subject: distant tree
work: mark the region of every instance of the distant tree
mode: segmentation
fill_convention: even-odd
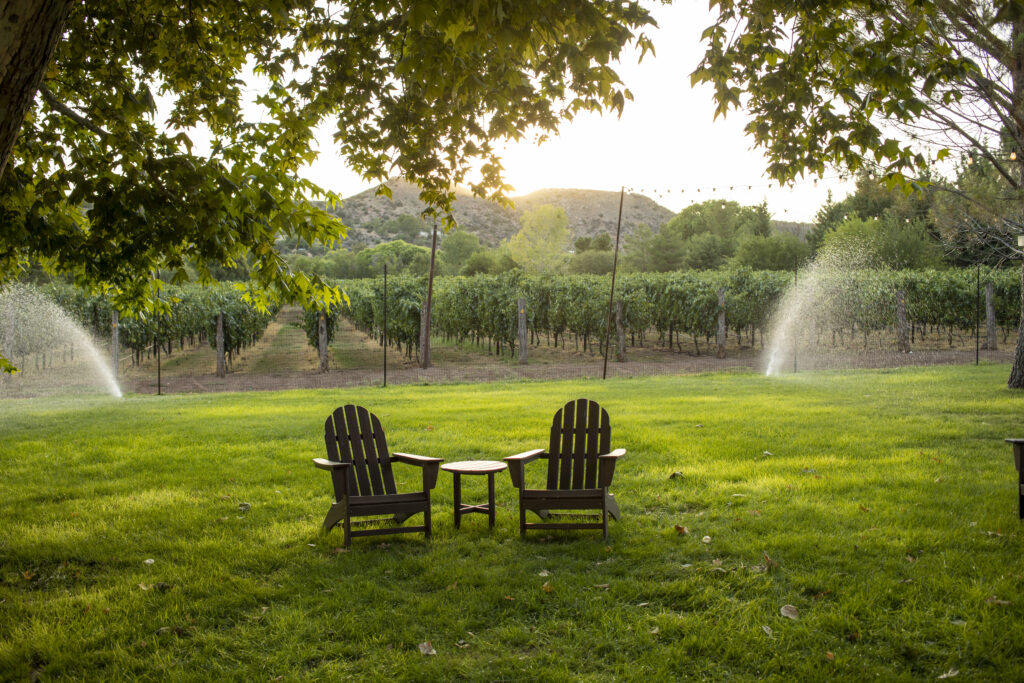
[[[852,264],[867,267],[901,269],[934,268],[942,264],[940,247],[930,236],[921,222],[900,222],[890,216],[879,219],[868,219],[852,218],[826,234],[820,249],[820,253],[831,254]]]
[[[510,241],[508,246],[510,255],[514,261],[528,272],[542,274],[549,274],[561,270],[569,258],[566,249],[569,241],[568,218],[563,209],[549,205],[542,205],[524,214],[521,218],[522,228]]]
[[[581,236],[575,240],[573,244],[575,252],[579,253],[587,251],[591,248],[593,238],[588,236]]]
[[[429,233],[432,227],[427,225],[420,217],[408,214],[402,214],[388,220],[381,225],[379,229],[380,233],[387,236],[403,240],[411,243],[415,242],[422,241],[421,233],[425,232]]]
[[[728,240],[714,233],[707,232],[696,235],[686,241],[683,262],[685,268],[697,270],[712,270],[724,265],[732,253],[732,245]]]
[[[613,247],[612,237],[607,232],[602,232],[594,237],[590,245],[591,250],[602,252],[607,251],[611,251]]]
[[[488,251],[480,251],[473,254],[468,258],[461,271],[461,274],[469,276],[477,274],[492,274],[498,272],[498,266],[492,252]]]
[[[613,264],[613,254],[609,251],[588,250],[573,255],[570,260],[568,266],[569,273],[588,274],[606,274],[611,272]]]
[[[738,241],[733,263],[738,266],[745,266],[755,270],[790,270],[803,263],[809,258],[811,251],[810,247],[805,241],[790,233],[780,233],[766,237],[759,235],[746,235]]]
[[[444,234],[439,249],[446,271],[454,273],[460,272],[470,257],[483,249],[477,236],[462,229],[457,229]]]

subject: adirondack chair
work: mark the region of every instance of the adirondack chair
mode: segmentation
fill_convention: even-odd
[[[365,408],[349,404],[336,409],[325,421],[325,439],[328,458],[313,458],[316,467],[330,471],[336,500],[329,510],[323,523],[324,534],[343,521],[345,547],[350,546],[352,536],[423,532],[426,539],[431,535],[430,492],[435,486],[441,459],[389,451],[379,419]],[[422,490],[414,493],[397,493],[391,464],[393,460],[422,468]],[[421,526],[400,526],[409,516],[423,512],[424,520]],[[387,520],[353,521],[353,517],[390,516]],[[382,522],[389,523],[383,528],[353,529],[353,527]]]
[[[520,531],[524,537],[528,529],[601,529],[606,540],[608,536],[608,515],[618,520],[620,515],[615,498],[609,491],[617,460],[626,454],[625,449],[610,450],[610,427],[608,413],[596,402],[581,398],[568,403],[554,415],[548,450],[536,449],[505,458],[512,482],[519,492]],[[600,510],[600,522],[526,522],[526,511],[533,511],[543,520],[553,519],[550,510]],[[537,458],[544,458],[548,460],[546,488],[532,489],[526,487],[525,464]],[[579,517],[581,513],[573,513],[570,517]]]

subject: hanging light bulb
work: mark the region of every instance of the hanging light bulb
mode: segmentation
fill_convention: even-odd
[[[1016,152],[1011,152],[1009,157],[1011,161],[1015,161],[1017,157]]]
[[[973,156],[971,155],[969,155],[966,162],[968,166],[969,166],[973,165]]]
[[[748,190],[751,190],[752,188],[752,186],[750,185],[748,185]]]
[[[720,205],[720,207],[723,211],[726,207],[726,206],[725,202],[722,202]]]

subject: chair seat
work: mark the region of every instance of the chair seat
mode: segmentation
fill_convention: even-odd
[[[384,503],[422,502],[428,500],[427,492],[420,491],[411,493],[361,496],[354,496],[350,498],[350,506],[354,508],[369,505],[376,505]]]
[[[542,498],[580,499],[596,499],[600,500],[604,494],[604,489],[573,489],[569,490],[555,489],[524,489],[521,493],[523,498]]]

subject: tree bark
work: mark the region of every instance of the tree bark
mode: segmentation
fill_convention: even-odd
[[[1024,389],[1024,332],[1024,299],[1024,261],[1022,261],[1021,280],[1021,302],[1022,306],[1021,313],[1021,319],[1018,331],[1018,335],[1015,352],[1014,361],[1008,381],[1008,387],[1016,389]]]
[[[0,0],[0,177],[2,175],[15,142],[61,36],[71,5],[71,0]]]

